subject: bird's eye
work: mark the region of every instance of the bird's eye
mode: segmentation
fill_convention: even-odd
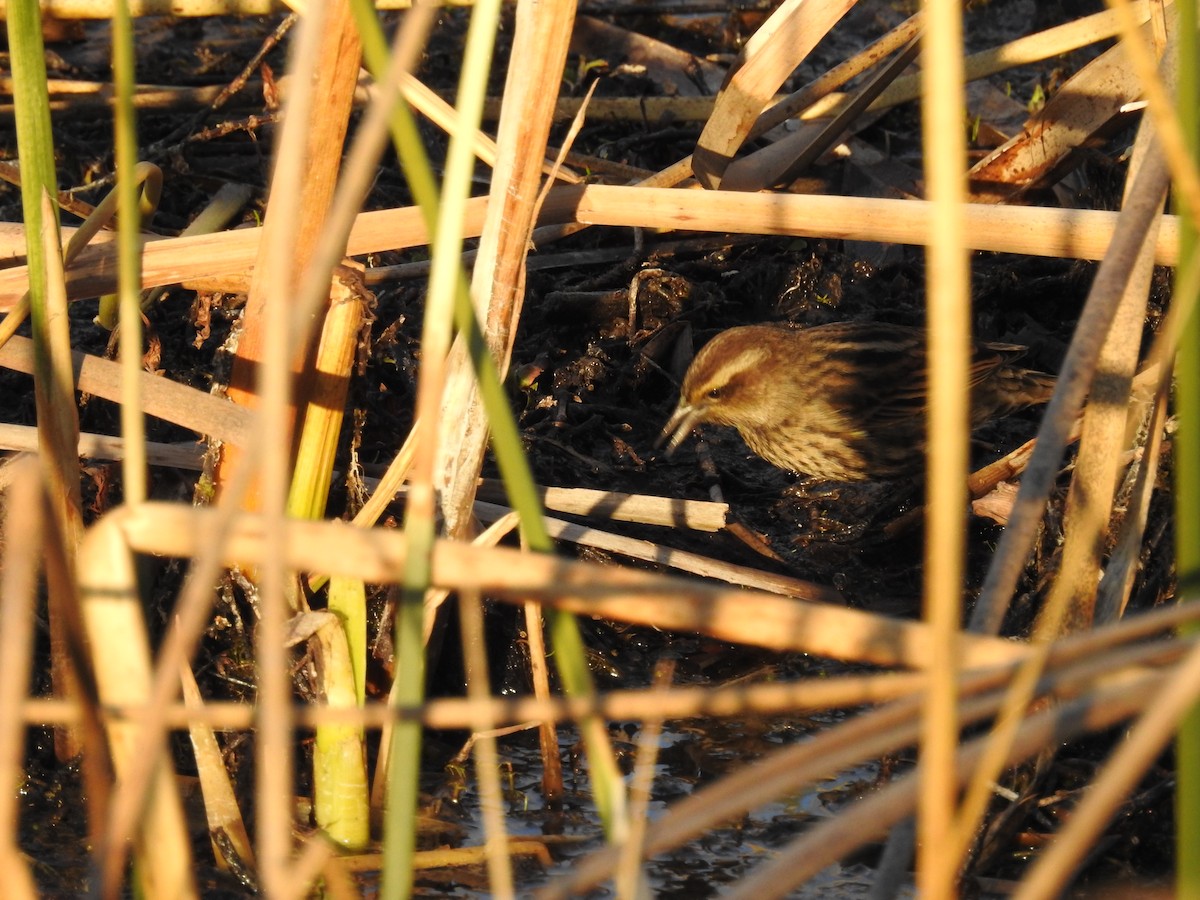
[[[708,398],[714,400],[719,400],[722,396],[725,390],[721,387],[715,387],[710,390],[707,395]]]

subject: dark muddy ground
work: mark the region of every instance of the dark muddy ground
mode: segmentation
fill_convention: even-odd
[[[635,536],[835,586],[854,606],[912,616],[920,605],[920,487],[913,483],[861,487],[807,485],[752,456],[735,434],[711,428],[703,435],[712,466],[702,466],[694,438],[669,460],[654,448],[691,349],[730,325],[768,321],[809,325],[852,318],[920,325],[923,317],[923,255],[917,248],[713,235],[637,235],[621,229],[592,229],[539,252],[607,248],[618,252],[621,262],[532,270],[513,366],[542,374],[510,392],[539,483],[706,499],[716,483],[736,519],[761,535],[779,559],[770,560],[728,535],[696,536],[613,525]],[[219,111],[146,110],[139,121],[142,153],[165,169],[164,204],[153,225],[166,234],[180,231],[219,185],[236,180],[258,190],[251,219],[262,212],[273,131],[261,91],[250,86]],[[979,338],[1028,345],[1028,366],[1056,372],[1095,268],[1087,263],[977,253],[974,262],[973,316]],[[651,878],[664,897],[704,897],[737,878],[812,818],[830,815],[908,757],[831,781],[818,791],[778,804],[654,864]],[[409,282],[379,285],[370,358],[351,395],[361,426],[359,457],[368,468],[390,462],[411,423],[424,287]],[[676,658],[680,682],[717,684],[735,678],[781,678],[829,670],[826,664],[596,622],[587,628],[604,686],[644,685],[658,656]],[[139,20],[139,81],[174,85],[224,84],[238,73],[280,20]],[[669,724],[655,790],[655,809],[771,746],[801,740],[823,721],[784,720]],[[42,864],[37,874],[47,895],[70,895],[85,879],[80,841],[62,839],[73,830],[82,838],[73,770],[56,766],[40,732],[31,739],[23,844]],[[237,295],[200,295],[175,289],[151,312],[147,333],[163,375],[206,389],[225,367],[218,351],[241,312]],[[1159,773],[1092,865],[1095,878],[1158,875],[1170,866],[1167,773]],[[575,149],[647,169],[659,169],[692,152],[699,125],[599,123],[585,127]],[[56,115],[60,185],[93,202],[112,165],[110,118],[100,109]],[[242,595],[230,588],[197,667],[208,696],[248,698],[252,676],[247,633],[236,623],[253,620]],[[701,56],[727,57],[756,25],[755,15],[597,15]],[[1091,11],[1092,3],[992,2],[970,12],[967,35],[978,48]],[[466,843],[480,838],[473,789],[459,790],[442,768],[463,735],[429,735],[426,788]],[[500,746],[515,772],[510,829],[541,835],[549,823],[540,795],[536,740],[518,735]],[[795,87],[897,22],[905,14],[880,3],[857,8],[795,79]],[[1083,205],[1113,207],[1119,200],[1127,132],[1087,155],[1071,183]],[[50,77],[107,80],[107,26],[91,22],[74,41],[49,46]],[[900,108],[871,123],[857,138],[920,172],[919,125],[915,108]],[[1053,513],[1005,629],[1016,634],[1027,628],[1042,580],[1054,571],[1057,536]],[[454,85],[465,13],[448,11],[437,31],[422,73],[437,88]],[[1082,54],[1007,74],[998,85],[1022,101],[1062,80],[1088,58]],[[976,462],[989,462],[1033,436],[1037,419],[1032,411],[994,424],[977,434]],[[1132,604],[1151,605],[1170,589],[1170,528],[1159,527]],[[1067,801],[1109,745],[1103,735],[1065,755],[1055,787]],[[860,896],[869,882],[873,856],[848,861],[806,896]],[[504,612],[493,612],[497,674],[508,690],[524,689],[519,657],[507,651],[514,627]],[[1018,878],[1041,823],[1034,823],[976,874]],[[558,827],[596,842],[599,830],[580,774]],[[601,93],[641,96],[664,92],[664,83],[610,61]],[[85,469],[92,515],[120,500],[119,471],[101,460]],[[970,589],[977,587],[1001,528],[988,520],[970,524]],[[35,412],[28,378],[4,372],[5,419],[32,424]],[[403,176],[391,159],[382,166],[369,206],[379,208],[409,204]],[[73,311],[73,343],[89,352],[102,353],[108,337],[91,324],[95,304],[82,303]],[[810,173],[828,191],[854,192],[865,184],[853,167],[836,162]],[[104,401],[84,399],[80,424],[85,431],[116,433],[117,409]],[[455,873],[423,880],[432,896],[484,890],[483,876]],[[152,489],[161,497],[188,499],[193,475],[156,469]],[[226,739],[239,784],[252,783],[250,738]],[[179,572],[163,569],[151,624],[162,629]],[[431,685],[436,694],[460,689],[458,662],[447,653]],[[0,219],[21,218],[17,189],[0,188]],[[245,890],[214,872],[205,896],[243,896]],[[152,421],[150,438],[189,441],[193,434]],[[638,736],[637,723],[613,723],[613,736],[627,744]],[[12,124],[0,126],[0,153],[16,156]],[[631,315],[627,289],[641,271],[640,301]],[[404,262],[419,255],[379,254],[371,265]],[[1152,308],[1160,311],[1168,282],[1160,275]],[[277,76],[285,67],[278,48],[265,58]],[[894,533],[886,525],[904,516],[913,524]],[[505,50],[501,46],[494,85],[501,86]],[[442,147],[432,127],[426,131],[432,154]],[[571,754],[575,735],[562,731],[564,754]],[[1158,497],[1155,521],[1164,521],[1166,496]],[[345,493],[331,500],[330,514],[342,512]],[[223,122],[236,124],[220,137],[208,131]]]

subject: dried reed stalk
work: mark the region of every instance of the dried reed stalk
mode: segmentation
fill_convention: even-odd
[[[966,477],[969,463],[971,332],[970,263],[965,232],[966,182],[965,178],[966,136],[960,122],[965,99],[962,53],[962,7],[956,0],[930,0],[926,5],[926,31],[922,38],[922,136],[925,180],[932,211],[926,246],[926,317],[929,333],[929,392],[926,501],[928,507],[923,560],[923,615],[931,633],[930,684],[922,709],[919,751],[920,792],[917,807],[917,884],[921,894],[935,900],[953,897],[958,865],[949,864],[942,851],[952,829],[957,801],[957,754],[959,738],[958,658],[965,570]]]
[[[20,900],[35,900],[37,892],[29,865],[17,842],[19,832],[19,795],[15,787],[24,780],[25,726],[18,711],[27,693],[33,653],[35,611],[43,529],[43,502],[39,465],[35,460],[28,458],[15,465],[13,484],[6,494],[3,536],[3,559],[0,568],[0,660],[4,661],[0,675],[0,782],[10,787],[0,793],[0,888],[5,896]]]
[[[502,372],[506,371],[524,301],[524,264],[535,217],[544,153],[550,129],[555,92],[545,90],[546,83],[556,83],[564,65],[574,16],[573,4],[519,8],[513,55],[529,63],[510,67],[506,84],[507,114],[501,117],[497,143],[499,151],[491,184],[488,208],[473,274],[472,297],[483,323],[484,337]],[[459,339],[447,364],[447,385],[443,398],[438,483],[443,495],[441,505],[446,535],[463,537],[470,526],[470,510],[487,442],[488,428],[465,340]]]
[[[925,687],[926,676],[917,672],[889,672],[873,675],[822,676],[784,683],[732,684],[713,687],[682,687],[659,692],[642,689],[617,690],[590,698],[546,697],[491,697],[482,713],[476,701],[463,698],[432,699],[418,707],[405,708],[377,702],[356,709],[321,706],[303,706],[297,712],[299,724],[314,727],[321,724],[357,724],[376,729],[401,719],[416,720],[433,729],[467,729],[474,718],[484,714],[498,726],[515,725],[537,720],[568,721],[592,715],[609,720],[637,720],[657,713],[671,719],[702,717],[771,716],[786,712],[812,712],[872,705],[916,694]],[[1048,672],[1088,658],[1112,659],[1113,648],[1138,643],[1200,620],[1200,610],[1182,606],[1168,606],[1056,642],[1048,662]],[[254,707],[239,701],[209,701],[199,708],[175,702],[158,708],[165,726],[186,729],[191,721],[223,730],[244,730],[254,727]],[[26,724],[73,724],[83,719],[78,704],[52,698],[25,698],[19,715]],[[998,687],[1010,679],[1019,661],[964,673],[964,684]],[[145,704],[106,704],[102,711],[111,720],[139,720],[147,711]],[[1156,659],[1167,662],[1182,655],[1191,644],[1159,639]]]
[[[619,569],[501,548],[478,548],[443,539],[433,549],[433,585],[453,589],[476,589],[489,596],[517,603],[534,596],[567,611],[683,631],[697,631],[730,641],[890,666],[922,668],[928,663],[930,633],[925,625],[818,603],[802,604],[786,598],[628,569]],[[404,535],[387,529],[359,530],[343,523],[287,521],[279,530],[289,568],[359,577],[368,582],[398,582],[409,550]],[[201,551],[198,541],[216,519],[217,512],[150,502],[136,509],[120,508],[104,519],[139,551],[189,557]],[[222,529],[227,541],[219,552],[229,561],[260,561],[271,534],[262,517],[240,516]],[[961,646],[963,666],[1010,660],[1022,653],[1020,646],[1004,640],[964,635]]]
[[[713,111],[704,128],[693,152],[692,167],[697,178],[705,187],[717,189],[736,153],[750,134],[759,117],[779,88],[824,36],[854,4],[855,0],[784,0],[746,42],[737,60],[726,76]]]
[[[918,244],[928,232],[929,208],[925,201],[807,195],[746,194],[673,190],[662,188],[591,185],[552,188],[539,222],[575,221],[587,225],[681,229]],[[969,205],[965,211],[967,236],[971,249],[1084,259],[1102,259],[1111,239],[1118,214],[1106,211]],[[178,283],[242,273],[254,264],[261,229],[242,229],[218,234],[148,241],[143,253],[143,286]],[[350,236],[347,254],[358,255],[427,244],[429,235],[417,207],[361,213]],[[108,245],[85,249],[68,275],[67,286],[70,299],[98,296],[115,285],[114,252]],[[29,277],[25,266],[0,271],[0,312],[8,309],[21,298]],[[1178,219],[1164,215],[1155,254],[1156,264],[1175,265],[1178,251]],[[461,227],[466,238],[481,234],[486,198],[475,198],[466,204]]]
[[[1138,251],[1097,362],[1097,371],[1083,416],[1079,450],[1063,514],[1064,542],[1059,570],[1045,607],[1049,609],[1067,608],[1060,630],[1067,633],[1091,627],[1102,563],[1103,536],[1111,517],[1119,475],[1119,464],[1126,449],[1126,422],[1145,318],[1153,266],[1152,251],[1158,220],[1153,218],[1144,243]],[[1153,124],[1147,118],[1139,130],[1126,183],[1125,200],[1132,189],[1135,177],[1150,146]],[[1165,195],[1159,200],[1159,212],[1165,202]]]

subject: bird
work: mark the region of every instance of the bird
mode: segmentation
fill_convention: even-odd
[[[927,404],[926,335],[921,328],[870,322],[839,322],[804,328],[773,324],[739,326],[722,331],[698,352],[685,374],[678,403],[657,441],[670,455],[699,424],[732,425],[755,454],[777,467],[824,481],[857,482],[903,477],[919,473],[923,467]],[[970,371],[970,428],[1051,399],[1055,376],[1014,365],[1025,349],[1017,344],[975,343]]]

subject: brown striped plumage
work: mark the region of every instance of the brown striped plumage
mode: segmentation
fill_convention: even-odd
[[[769,325],[735,327],[719,334],[698,352],[685,376],[679,403],[659,439],[673,451],[699,423],[734,426],[753,452],[778,467],[828,480],[851,481],[904,476],[918,472],[923,464],[926,388],[924,331],[915,328],[873,323],[837,323],[799,330]],[[1010,364],[1023,349],[1014,345],[977,343],[971,373],[972,428],[989,420],[1050,399],[1054,377]]]

